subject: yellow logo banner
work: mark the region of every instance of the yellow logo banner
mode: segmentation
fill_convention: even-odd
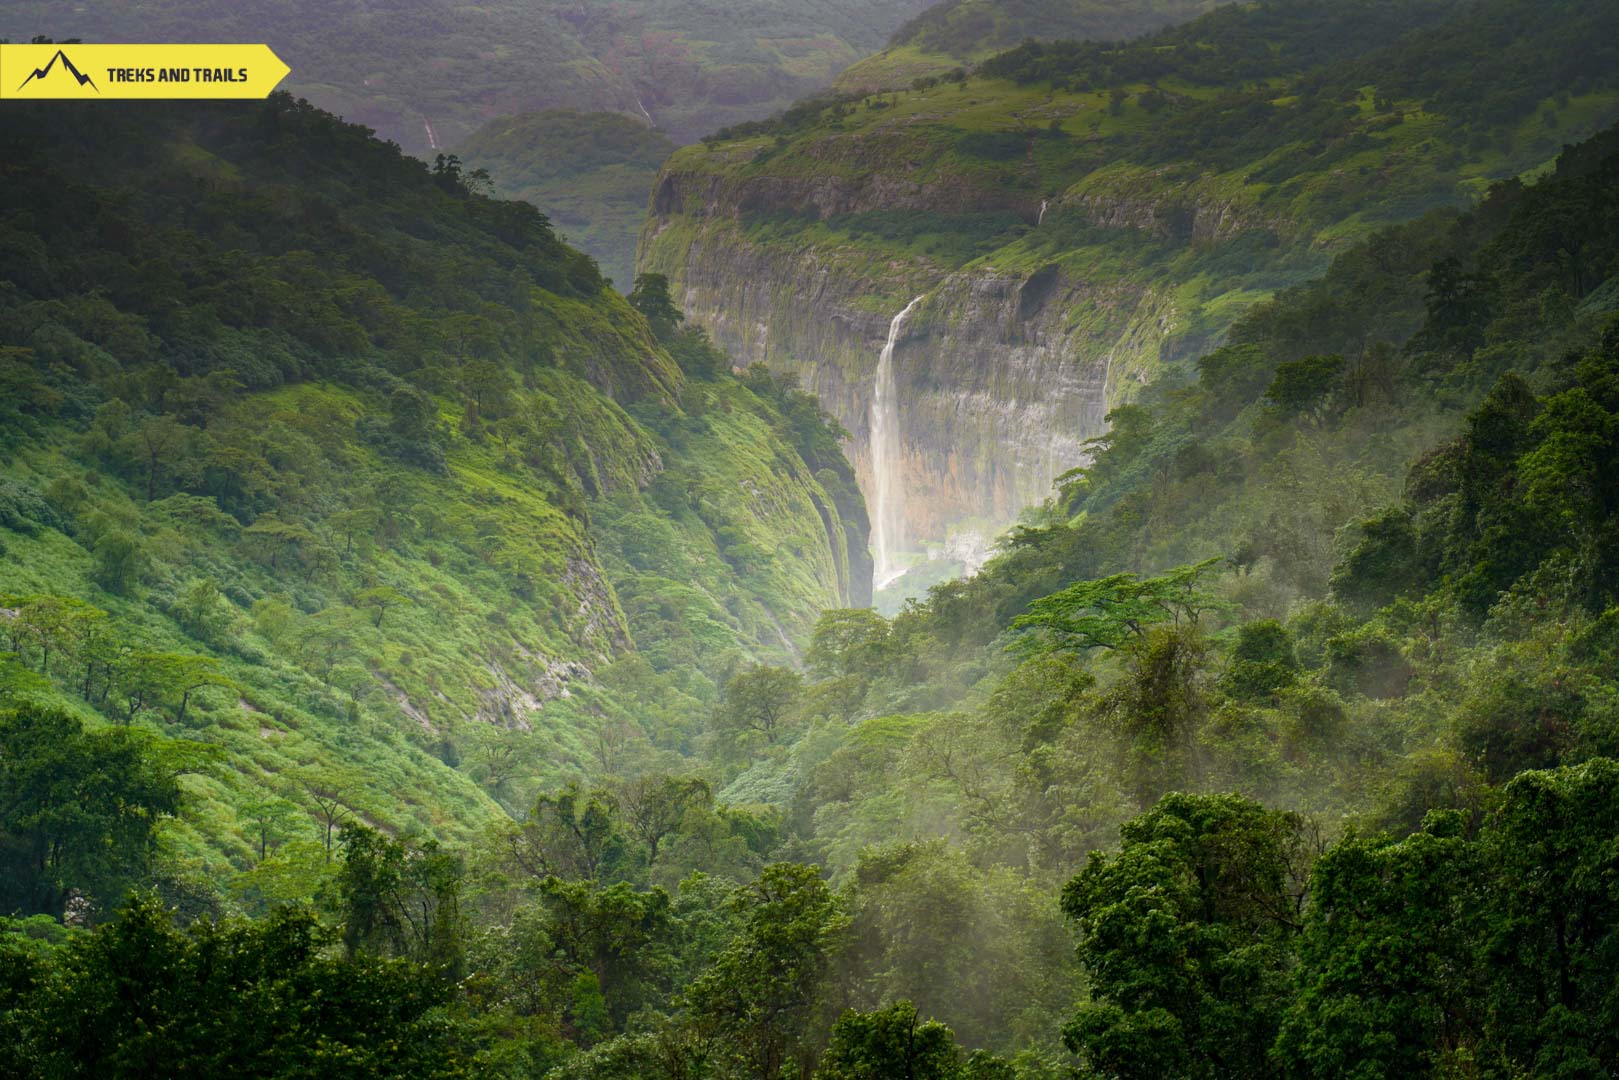
[[[66,99],[85,100],[265,98],[291,70],[266,44],[163,44],[141,45],[93,44],[0,44],[0,99]]]

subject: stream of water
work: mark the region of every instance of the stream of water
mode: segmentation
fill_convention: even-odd
[[[881,590],[903,573],[904,567],[897,564],[896,557],[904,542],[904,500],[902,450],[896,386],[893,370],[893,354],[904,322],[923,297],[918,296],[893,318],[876,369],[871,409],[872,517],[874,556],[874,587]]]

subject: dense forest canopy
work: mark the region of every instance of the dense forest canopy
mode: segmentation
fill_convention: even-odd
[[[445,154],[430,164],[282,94],[262,104],[7,108],[0,135],[0,689],[0,1073],[22,1077],[125,1076],[691,1078],[1599,1077],[1619,1071],[1619,543],[1619,127],[1562,149],[1550,166],[1344,243],[1325,272],[1252,304],[1219,342],[1144,386],[974,576],[939,584],[889,618],[870,608],[866,513],[838,426],[791,380],[718,351],[664,276],[643,271],[623,296],[529,204],[492,198],[480,169]],[[1018,49],[1004,63],[1117,63],[1114,48]]]

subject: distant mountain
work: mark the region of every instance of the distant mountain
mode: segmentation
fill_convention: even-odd
[[[499,118],[489,122],[456,148],[468,169],[486,168],[499,196],[526,200],[543,210],[572,243],[597,259],[603,273],[625,292],[631,288],[636,238],[646,210],[651,185],[661,165],[677,144],[635,119],[608,112],[583,113],[572,110],[549,110]]]
[[[23,41],[38,34],[98,41],[267,42],[292,66],[285,88],[399,143],[406,151],[420,156],[457,143],[493,116],[554,107],[614,111],[634,116],[684,142],[729,123],[765,116],[828,84],[840,70],[880,46],[897,27],[927,6],[924,0],[718,0],[630,0],[600,5],[571,0],[495,0],[475,6],[428,0],[382,5],[369,0],[291,0],[273,5],[243,5],[230,0],[154,0],[136,5],[68,5],[40,0],[19,0],[0,8],[0,37]]]

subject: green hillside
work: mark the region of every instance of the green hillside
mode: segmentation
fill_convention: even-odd
[[[1120,41],[1192,19],[1216,6],[1217,0],[947,0],[927,9],[900,27],[882,50],[841,72],[835,84],[840,91],[872,91],[909,86],[914,79],[936,76],[1028,41]]]
[[[622,1],[611,4],[500,0],[474,5],[422,0],[382,7],[359,0],[245,6],[230,0],[147,0],[139,4],[63,5],[43,0],[20,0],[0,10],[0,38],[25,41],[37,34],[90,41],[267,42],[293,69],[284,88],[352,121],[366,125],[420,157],[457,144],[494,117],[552,108],[613,111],[654,124],[679,142],[688,141],[727,123],[770,114],[827,85],[841,69],[882,44],[898,25],[927,6],[924,0],[894,0],[873,4],[850,0],[729,0],[725,3]]]
[[[485,169],[499,197],[529,201],[549,216],[567,241],[596,259],[604,275],[626,293],[633,284],[635,246],[651,187],[659,167],[676,146],[666,136],[631,118],[611,113],[581,113],[568,110],[552,110],[495,119],[473,133],[456,148],[468,169]]]
[[[326,857],[310,857],[307,822],[330,815],[465,843],[544,783],[590,769],[609,733],[636,754],[690,754],[698,711],[734,666],[752,656],[789,660],[822,607],[860,596],[865,518],[843,460],[812,403],[768,379],[738,380],[698,336],[650,326],[531,206],[478,196],[454,170],[432,172],[355,128],[282,95],[263,105],[155,110],[20,108],[8,112],[0,335],[5,384],[0,573],[9,655],[3,693],[52,702],[93,725],[145,730],[196,764],[184,781],[194,809],[163,834],[172,872],[222,901],[302,894]],[[255,816],[269,798],[278,809],[272,842],[255,844]]]
[[[776,120],[741,125],[677,154],[665,169],[674,180],[713,183],[741,205],[713,205],[689,223],[712,243],[718,230],[741,230],[743,240],[766,247],[816,250],[868,283],[885,310],[898,310],[922,282],[968,265],[1015,270],[1072,264],[1097,277],[1170,281],[1176,308],[1165,357],[1191,357],[1255,296],[1319,270],[1331,253],[1384,222],[1406,218],[1434,205],[1464,205],[1491,183],[1547,164],[1565,142],[1587,136],[1619,114],[1612,42],[1619,18],[1610,4],[1581,0],[1561,4],[1555,20],[1524,0],[1290,2],[1229,7],[1134,43],[1032,43],[986,60],[967,78],[944,78],[920,89],[804,104]],[[813,199],[819,183],[871,188],[901,169],[917,213],[873,227],[860,208],[823,214]],[[678,278],[688,222],[649,231],[644,263]],[[1119,372],[1132,382],[1152,374],[1155,356]],[[747,191],[769,186],[769,207],[752,208]],[[1496,35],[1512,39],[1507,50],[1488,49]],[[1041,229],[1033,228],[1042,200],[1050,204]],[[889,259],[915,270],[895,276]]]

